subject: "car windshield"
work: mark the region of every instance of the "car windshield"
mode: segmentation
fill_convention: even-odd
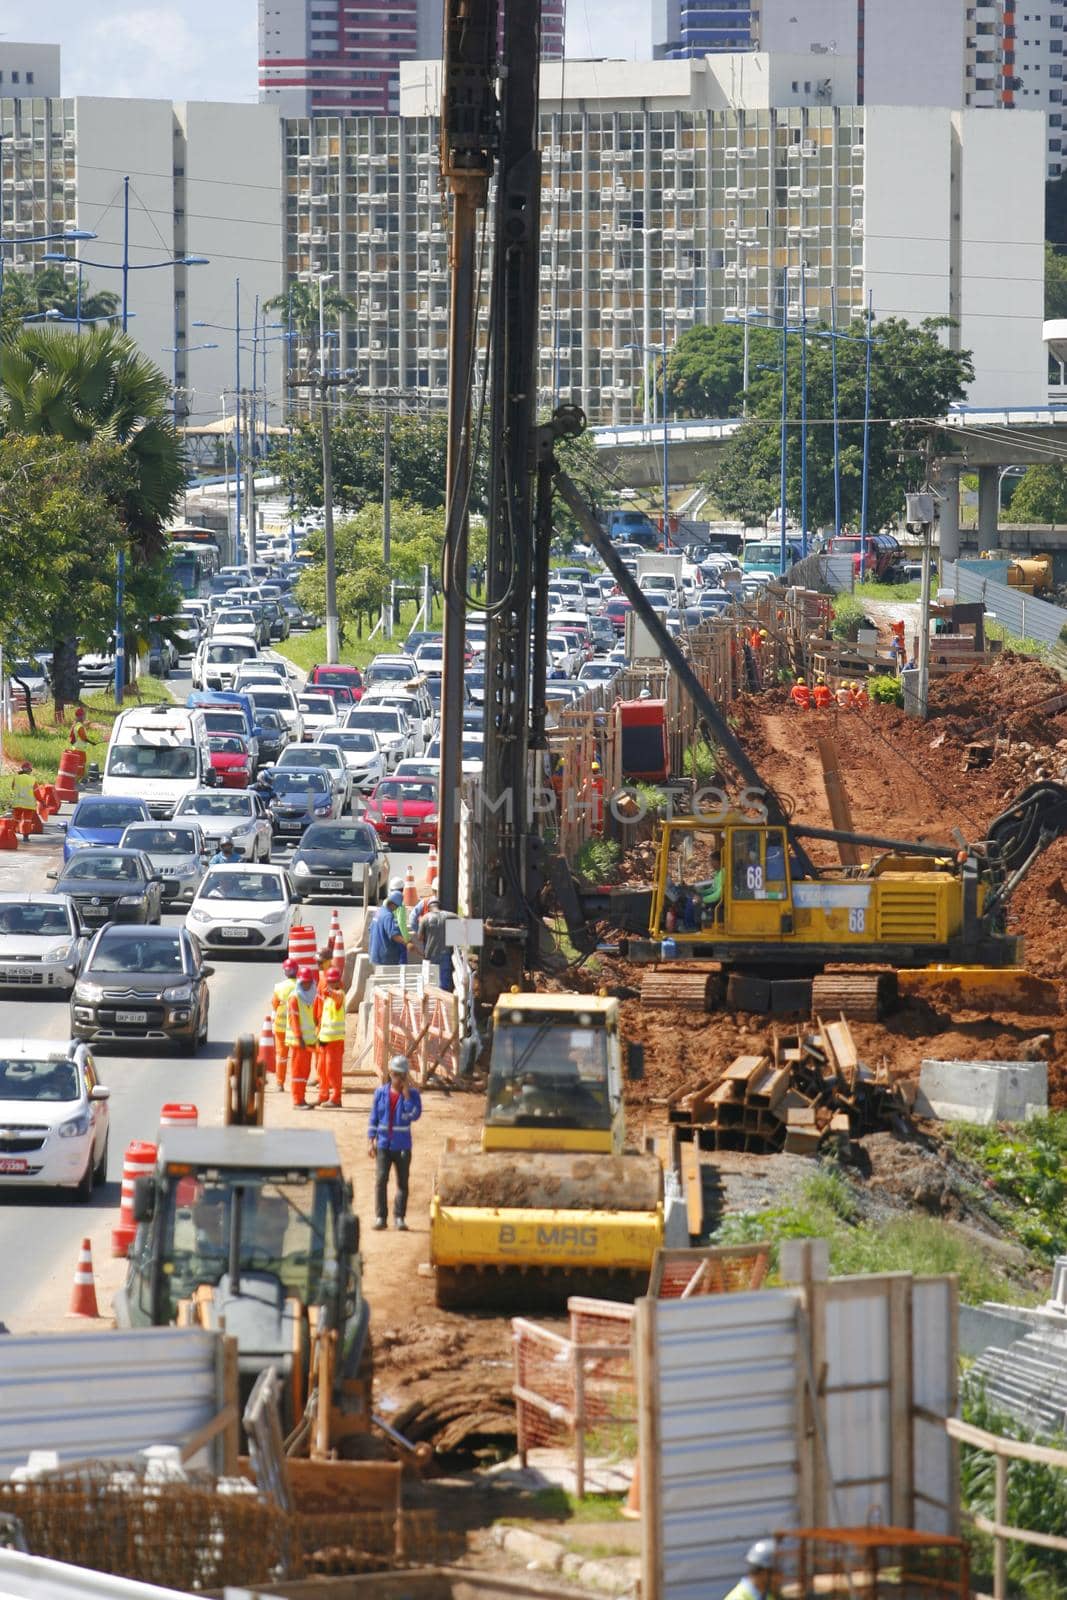
[[[374,853],[376,835],[367,825],[333,825],[317,824],[310,827],[305,831],[301,848],[327,849],[348,852],[361,852]]]
[[[0,904],[0,935],[43,936],[67,936],[71,933],[68,913],[64,905],[28,904]]]
[[[130,828],[124,835],[124,846],[154,854],[180,856],[195,855],[198,849],[197,837],[192,829],[157,827]]]
[[[218,614],[218,627],[224,627],[230,625],[246,626],[255,622],[255,616],[251,608],[245,609],[221,610]]]
[[[402,727],[400,712],[386,708],[376,709],[369,708],[365,710],[361,709],[349,714],[348,726],[371,729],[381,729],[393,732],[400,732]]]
[[[288,747],[279,758],[278,766],[282,768],[328,766],[332,768],[339,768],[341,760],[339,753],[332,749],[309,748],[307,745]]]
[[[333,716],[335,707],[332,697],[324,695],[299,695],[298,704],[301,710],[307,714]]]
[[[123,802],[96,804],[77,808],[71,819],[71,827],[94,830],[112,828],[119,829],[123,828],[130,822],[144,819],[145,814],[140,801],[129,801]]]
[[[317,668],[314,681],[318,684],[332,684],[350,688],[354,686],[358,687],[361,681],[358,671],[341,668]]]
[[[258,711],[262,707],[277,710],[296,710],[296,704],[293,696],[290,692],[282,690],[261,690],[257,688],[251,696],[253,704]]]
[[[213,664],[231,664],[238,663],[247,659],[251,648],[233,644],[220,644],[209,646],[206,659]]]
[[[211,817],[249,817],[252,813],[252,803],[249,796],[238,794],[197,793],[182,800],[180,808],[183,814]]]
[[[374,663],[368,670],[365,681],[376,682],[409,680],[414,674],[412,664],[408,659],[403,661]]]
[[[260,902],[276,902],[286,899],[280,875],[276,873],[248,871],[234,872],[209,871],[200,888],[198,898]]]
[[[495,1027],[488,1090],[488,1123],[531,1126],[549,1123],[562,1127],[607,1128],[611,1123],[612,1111],[608,1091],[607,1035],[605,1029],[567,1025],[558,1019],[531,1020]]]
[[[431,782],[421,782],[417,780],[389,780],[379,785],[375,792],[375,800],[402,800],[406,802],[419,802],[434,803],[437,797],[437,786]]]
[[[197,753],[194,747],[170,745],[138,745],[112,745],[109,752],[106,771],[108,776],[153,779],[184,779],[195,778],[197,774]]]
[[[80,1098],[78,1069],[69,1061],[12,1059],[0,1058],[0,1102],[69,1102]]]
[[[377,741],[372,732],[353,730],[326,733],[322,737],[322,743],[350,752],[373,752],[377,747]]]
[[[214,753],[248,756],[248,748],[244,740],[235,734],[225,734],[223,735],[214,735],[209,738],[209,748]]]
[[[328,789],[328,779],[323,771],[296,767],[285,769],[275,768],[271,781],[275,795],[312,792],[325,793]]]
[[[99,943],[86,971],[94,975],[99,973],[162,974],[181,974],[184,970],[181,942],[177,935],[167,938],[150,938],[141,933],[127,933],[116,930],[105,935]]]
[[[74,880],[113,880],[119,882],[139,882],[141,876],[137,859],[129,856],[85,851],[73,857],[61,873],[61,881]]]
[[[239,710],[227,711],[207,710],[205,714],[205,719],[210,732],[241,734],[247,732],[248,722],[244,712]]]

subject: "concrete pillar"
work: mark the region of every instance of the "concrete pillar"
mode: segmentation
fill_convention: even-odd
[[[979,466],[978,545],[979,553],[997,547],[998,538],[1000,475],[997,465]]]
[[[941,467],[939,483],[939,490],[942,497],[938,503],[939,523],[940,560],[954,562],[958,559],[960,551],[960,509],[959,500],[960,466],[948,464]]]

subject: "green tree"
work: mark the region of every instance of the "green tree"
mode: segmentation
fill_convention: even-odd
[[[391,513],[391,560],[387,566],[382,556],[382,515],[380,505],[364,507],[355,517],[339,524],[335,530],[338,613],[342,629],[353,624],[361,634],[364,619],[371,619],[379,612],[391,581],[415,587],[421,582],[423,566],[428,566],[432,576],[439,571],[444,529],[443,511],[430,511],[400,498],[393,503]],[[311,533],[306,545],[310,558],[298,582],[297,594],[301,603],[320,615],[325,611],[324,535],[318,531]],[[477,537],[472,527],[472,548]]]
[[[700,417],[732,417],[741,414],[744,387],[744,329],[733,325],[717,324],[695,326],[680,336],[668,355],[667,379],[670,410],[680,415]],[[759,364],[779,360],[780,338],[770,330],[754,326],[749,329],[749,355],[750,373],[755,374]],[[657,377],[657,389],[662,390],[662,377]]]
[[[928,435],[927,419],[941,418],[964,394],[974,375],[970,353],[951,350],[940,339],[947,319],[928,319],[916,328],[895,317],[875,325],[872,373],[868,526],[882,528],[901,513],[905,494],[921,472],[920,457]],[[749,393],[750,416],[722,453],[707,483],[724,509],[761,511],[779,504],[781,371],[754,371]],[[815,326],[808,334],[808,524],[811,529],[832,524],[834,507],[831,341]],[[865,361],[862,323],[852,324],[850,340],[838,340],[839,417],[842,521],[855,524],[861,506]],[[801,507],[800,367],[797,337],[791,337],[788,386],[787,507],[796,520]]]
[[[53,310],[65,318],[76,318],[79,309],[77,280],[69,279],[61,267],[51,266],[36,272],[9,271],[5,273],[3,295],[0,299],[0,322],[8,332],[16,332],[25,317]],[[93,290],[82,280],[81,315],[86,322],[113,315],[120,306],[120,297],[110,290]]]
[[[1011,499],[1011,521],[1022,524],[1067,524],[1067,470],[1056,464],[1030,466],[1019,482]]]
[[[445,501],[447,450],[447,420],[443,412],[393,415],[390,422],[391,489],[394,496],[431,510],[443,509]],[[335,504],[356,514],[367,504],[382,502],[385,415],[359,407],[348,409],[332,419],[332,457]],[[318,417],[312,417],[295,428],[292,443],[276,451],[275,464],[300,511],[323,505],[321,438]],[[472,511],[484,507],[484,469],[479,468],[472,496]]]
[[[1058,319],[1067,318],[1067,255],[1059,252],[1050,243],[1045,244],[1045,274],[1044,278],[1045,294],[1044,314],[1047,319]]]
[[[183,448],[174,431],[169,417],[169,386],[163,374],[139,352],[130,338],[112,329],[93,329],[78,335],[48,328],[27,328],[0,346],[0,421],[8,434],[39,435],[86,447],[98,443],[115,447],[126,465],[123,474],[109,474],[103,486],[112,508],[116,537],[125,544],[131,558],[131,594],[136,592],[139,568],[163,568],[166,559],[164,527],[175,511],[187,477]],[[76,699],[77,632],[72,622],[54,643],[57,702]]]
[[[289,284],[285,292],[265,301],[265,309],[277,311],[285,324],[291,315],[294,329],[311,356],[317,361],[320,325],[319,314],[319,287],[317,282],[294,279]],[[323,320],[325,328],[331,329],[337,326],[340,316],[356,314],[355,303],[334,286],[325,283],[322,292]]]

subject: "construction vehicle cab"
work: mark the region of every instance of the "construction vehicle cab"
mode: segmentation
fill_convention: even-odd
[[[361,1293],[358,1225],[332,1133],[322,1131],[247,1127],[208,1129],[169,1127],[161,1130],[155,1174],[138,1182],[134,1203],[139,1230],[130,1254],[127,1278],[114,1303],[119,1327],[182,1325],[222,1328],[237,1340],[239,1384],[243,1404],[261,1370],[274,1365],[284,1388],[283,1425],[288,1432],[303,1418],[311,1389],[323,1378],[322,1346],[329,1343],[329,1407],[334,1442],[346,1432],[365,1431],[370,1423],[369,1365],[369,1313]]]
[[[512,993],[500,997],[495,1008],[485,1121],[479,1150],[447,1151],[438,1168],[431,1206],[431,1251],[439,1304],[456,1307],[556,1301],[584,1291],[630,1299],[644,1290],[652,1258],[663,1237],[663,1178],[657,1158],[625,1149],[623,1059],[618,1000],[570,994]],[[627,1056],[630,1075],[641,1075],[641,1047],[630,1046]]]

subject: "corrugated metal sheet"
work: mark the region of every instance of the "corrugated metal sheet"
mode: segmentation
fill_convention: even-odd
[[[219,1349],[222,1336],[202,1330],[153,1329],[125,1331],[100,1330],[0,1339],[0,1476],[8,1478],[14,1468],[25,1463],[30,1449],[56,1450],[62,1460],[127,1458],[150,1445],[180,1442],[206,1424],[221,1410]]]
[[[1067,610],[991,580],[961,564],[945,563],[942,572],[942,586],[954,591],[959,602],[982,602],[1001,624],[1017,637],[1035,639],[1051,647],[1060,643],[1062,630],[1067,626]]]
[[[821,1355],[826,1367],[823,1383],[825,1428],[835,1496],[825,1508],[816,1506],[816,1517],[851,1525],[863,1525],[871,1521],[891,1523],[891,1445],[889,1304],[883,1280],[871,1280],[869,1292],[861,1289],[862,1280],[845,1279],[818,1286],[825,1307]]]
[[[731,1585],[743,1570],[744,1551],[756,1538],[797,1523],[797,1300],[787,1291],[768,1291],[654,1303],[660,1442],[660,1509],[663,1600],[700,1600]]]
[[[958,1406],[958,1284],[954,1278],[914,1279],[912,1290],[912,1340],[913,1396],[915,1406],[943,1417],[956,1415]],[[958,1449],[940,1424],[915,1417],[913,1427],[914,1527],[934,1533],[959,1534]]]

